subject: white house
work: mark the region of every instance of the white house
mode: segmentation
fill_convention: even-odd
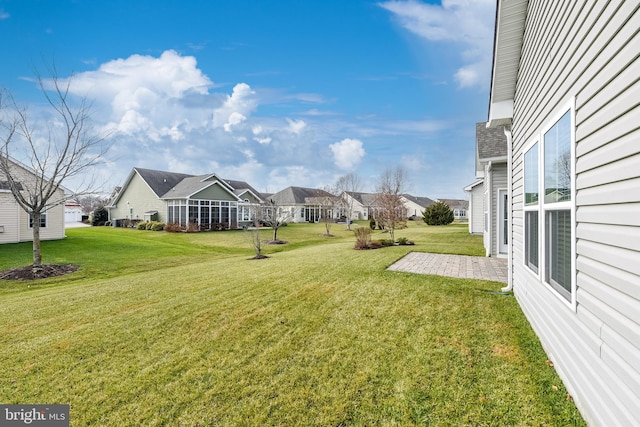
[[[486,122],[476,123],[476,176],[478,180],[464,189],[470,194],[469,233],[482,233],[486,256],[506,257],[508,249],[508,220],[507,169],[507,140],[502,126],[487,129]]]
[[[0,243],[14,243],[33,240],[33,233],[29,215],[20,207],[9,189],[7,177],[0,172]],[[42,213],[40,224],[40,240],[50,240],[61,239],[65,237],[63,200],[65,196],[63,190],[59,189],[51,200],[56,202]],[[19,179],[18,186],[26,191],[29,188],[34,188],[38,179],[29,168],[16,161],[9,160],[9,166],[12,171],[11,175]]]
[[[408,217],[414,217],[419,220],[423,217],[423,214],[426,208],[436,202],[428,197],[414,196],[407,194],[401,194],[401,200],[403,204],[406,209]]]
[[[524,312],[586,421],[593,426],[640,426],[640,32],[640,4],[638,0],[619,1],[597,0],[563,1],[531,0],[498,0],[488,127],[505,126],[507,130],[508,168],[509,284]]]
[[[324,190],[311,188],[290,186],[277,193],[267,196],[266,200],[273,200],[276,205],[288,212],[287,218],[291,222],[317,222],[323,218],[334,218],[336,214],[328,201],[335,197]]]

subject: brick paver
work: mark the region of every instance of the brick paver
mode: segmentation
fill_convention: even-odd
[[[480,279],[507,283],[507,260],[502,258],[440,254],[413,252],[407,255],[389,267],[388,270],[401,271],[422,274],[428,274],[452,277]]]

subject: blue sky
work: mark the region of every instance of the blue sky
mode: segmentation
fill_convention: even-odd
[[[381,171],[401,165],[408,171],[407,193],[434,198],[466,198],[462,188],[474,181],[475,123],[486,120],[490,79],[495,0],[391,1],[340,0],[278,1],[190,1],[0,0],[0,86],[10,91],[17,100],[28,107],[34,122],[38,124],[43,98],[32,78],[35,67],[46,77],[46,66],[54,63],[63,82],[72,75],[71,93],[92,99],[95,130],[110,134],[109,162],[98,171],[107,189],[122,183],[133,166],[195,174],[215,173],[227,179],[245,180],[261,191],[276,192],[290,185],[322,188],[346,173],[356,172],[368,191],[373,191]]]

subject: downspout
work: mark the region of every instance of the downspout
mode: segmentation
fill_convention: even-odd
[[[492,224],[493,219],[492,212],[492,198],[493,194],[492,187],[492,173],[491,175],[492,167],[492,161],[489,161],[486,169],[485,178],[486,187],[487,189],[482,197],[485,197],[484,203],[486,204],[487,214],[487,232],[485,238],[485,256],[491,256],[492,250],[492,241],[493,243],[492,234],[493,229]]]
[[[507,230],[508,250],[507,254],[508,272],[507,286],[501,289],[502,292],[508,292],[513,290],[513,278],[512,267],[513,261],[512,238],[512,209],[513,211],[512,202],[512,134],[510,126],[504,126],[503,128],[507,141],[507,203],[508,207],[507,212]]]

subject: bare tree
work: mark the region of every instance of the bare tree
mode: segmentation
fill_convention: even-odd
[[[262,243],[260,229],[261,223],[263,220],[263,215],[265,211],[258,205],[251,205],[249,208],[249,216],[253,226],[245,228],[245,232],[256,254],[252,259],[263,259],[268,257],[262,254]]]
[[[110,199],[96,195],[84,195],[86,196],[81,196],[77,198],[77,202],[81,207],[83,214],[88,215],[94,211],[97,208],[101,206],[106,206]]]
[[[51,207],[65,203],[66,198],[61,190],[63,183],[69,179],[82,177],[92,167],[102,162],[108,148],[104,137],[96,133],[90,123],[90,106],[85,98],[81,99],[78,104],[71,104],[70,90],[71,78],[64,83],[58,79],[53,68],[52,78],[46,80],[36,74],[41,91],[52,110],[52,115],[44,131],[31,119],[26,108],[19,107],[13,98],[5,93],[6,107],[0,94],[0,123],[2,130],[0,137],[0,172],[19,206],[29,215],[33,233],[33,269],[38,270],[42,265],[40,234],[40,224],[42,213]],[[92,193],[93,180],[89,180],[75,195]],[[11,159],[23,160],[31,174],[24,173],[19,161]]]
[[[277,235],[279,228],[286,224],[292,217],[290,211],[277,203],[274,199],[269,199],[266,204],[262,207],[261,220],[265,225],[271,227],[273,231],[273,238],[270,243],[283,243],[282,241],[278,240]]]
[[[395,242],[395,229],[406,220],[406,209],[402,201],[402,195],[404,192],[406,184],[406,172],[400,165],[394,169],[388,169],[380,176],[377,188],[376,204],[378,208],[377,213],[377,219],[385,229],[389,230],[391,240]]]
[[[328,237],[332,237],[331,228],[334,223],[334,214],[340,199],[339,194],[336,189],[330,186],[328,186],[323,190],[328,194],[314,198],[314,202],[320,207],[320,221],[325,225],[325,232],[324,236]]]
[[[362,184],[357,174],[353,173],[346,174],[338,179],[335,185],[335,193],[340,196],[339,202],[339,206],[345,210],[347,221],[347,228],[351,231],[351,221],[353,213],[354,203],[354,197],[346,197],[346,193],[356,193],[362,191]]]

